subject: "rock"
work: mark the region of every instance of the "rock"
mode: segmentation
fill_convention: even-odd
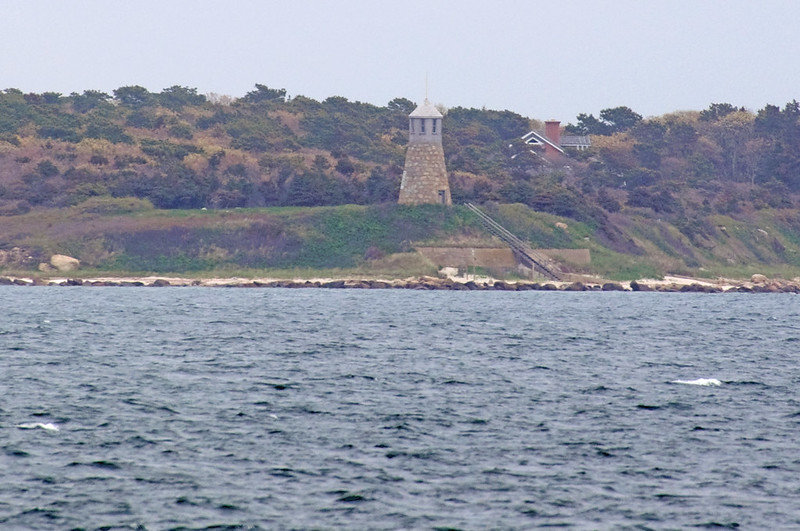
[[[166,287],[171,286],[170,282],[168,280],[164,279],[157,279],[150,285],[153,287]]]
[[[458,275],[458,268],[454,267],[443,267],[438,271],[438,275],[442,278],[446,278],[453,277]]]
[[[558,289],[557,286],[551,283],[548,283],[541,286],[541,290],[550,291],[554,291]]]
[[[14,285],[23,286],[27,286],[33,284],[29,282],[21,279],[14,279],[13,282]]]
[[[335,280],[337,281],[332,281],[322,284],[322,287],[327,288],[331,288],[340,289],[345,287],[345,281],[341,280]]]
[[[563,291],[586,291],[586,288],[584,284],[580,282],[575,282],[568,285],[564,286]]]
[[[80,279],[69,279],[62,283],[62,285],[71,286],[82,286],[84,282]]]
[[[800,293],[800,286],[793,282],[791,283],[785,283],[779,286],[782,293]]]
[[[78,269],[80,265],[80,261],[72,257],[64,255],[57,254],[50,257],[50,264],[60,272],[67,272],[72,271]]]
[[[753,274],[751,278],[751,282],[756,283],[765,283],[769,280],[768,279],[765,275],[761,274]]]
[[[645,284],[640,283],[635,280],[633,280],[630,284],[631,290],[637,292],[649,292],[653,291],[653,289]]]
[[[6,277],[0,277],[0,285],[13,285],[13,281],[10,279]]]
[[[611,282],[607,282],[609,283],[604,283],[602,286],[602,291],[624,291],[624,290],[623,286],[617,283]]]
[[[555,225],[558,228],[565,231],[568,230],[568,225],[562,222],[556,222]]]
[[[689,292],[702,292],[702,288],[701,284],[693,283],[691,284],[684,285],[680,288],[680,292],[686,293]]]
[[[779,293],[780,289],[775,286],[777,285],[771,284],[765,285],[754,285],[752,289],[753,293]]]
[[[655,291],[668,293],[679,292],[682,286],[673,283],[671,284],[664,284],[655,286]]]
[[[697,283],[693,283],[691,284],[682,286],[680,290],[682,292],[707,293],[718,293],[722,291],[720,287],[705,285]]]
[[[49,264],[43,262],[38,264],[38,270],[42,272],[53,272],[57,270]]]
[[[9,250],[0,250],[0,265],[16,267],[28,267],[38,261],[33,255],[36,254],[28,250],[18,247],[14,247]]]

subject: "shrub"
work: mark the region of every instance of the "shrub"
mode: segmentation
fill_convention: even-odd
[[[169,129],[169,133],[174,137],[189,140],[193,138],[193,133],[191,128],[188,124],[184,123],[180,123],[173,126]]]
[[[58,167],[49,160],[44,160],[39,162],[36,167],[39,174],[44,178],[49,178],[54,176],[59,173]]]
[[[181,160],[190,153],[199,153],[203,151],[196,146],[188,144],[178,144],[173,142],[150,139],[146,138],[141,140],[141,148],[142,152],[155,158],[163,160],[172,158]]]
[[[132,197],[93,197],[82,202],[74,207],[77,212],[107,215],[122,214],[154,210],[154,206],[149,200]]]

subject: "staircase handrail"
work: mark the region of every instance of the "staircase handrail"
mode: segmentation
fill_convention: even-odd
[[[521,255],[547,276],[555,280],[560,280],[558,268],[549,258],[542,254],[535,251],[527,244],[505,228],[474,204],[468,202],[464,204],[480,218],[491,232],[496,235],[510,246],[513,251]]]

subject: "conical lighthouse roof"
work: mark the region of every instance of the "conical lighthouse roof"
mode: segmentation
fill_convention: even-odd
[[[415,110],[411,112],[410,117],[425,118],[442,118],[443,116],[430,101],[426,98],[421,105],[417,106]]]

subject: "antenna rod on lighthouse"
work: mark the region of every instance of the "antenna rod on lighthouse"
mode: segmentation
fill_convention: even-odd
[[[425,83],[425,99],[427,102],[428,98],[428,72],[426,72]]]

